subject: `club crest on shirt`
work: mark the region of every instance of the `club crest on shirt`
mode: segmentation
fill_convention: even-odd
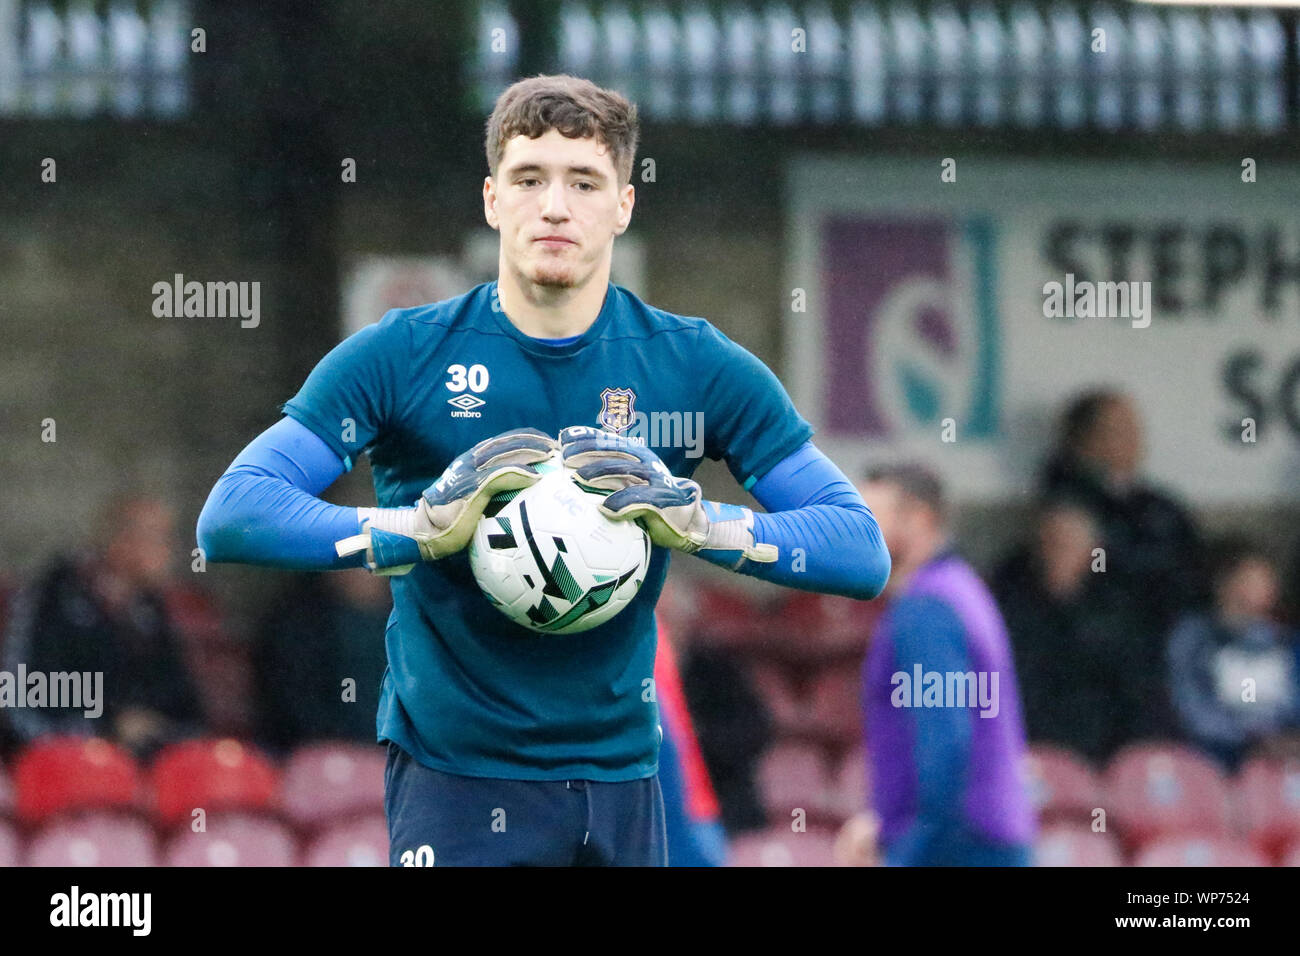
[[[620,434],[630,426],[634,417],[635,392],[628,388],[605,388],[601,394],[602,405],[598,418],[599,424],[606,429]]]

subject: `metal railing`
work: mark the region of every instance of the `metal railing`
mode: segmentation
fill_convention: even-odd
[[[105,4],[73,0],[56,4],[42,0],[0,0],[0,115],[42,118],[107,115],[123,118],[169,118],[184,115],[190,108],[189,62],[192,24],[186,0],[155,0],[143,5],[122,0]]]
[[[1172,7],[1129,3],[931,2],[683,2],[566,2],[557,6],[547,33],[519,30],[510,5],[498,0],[480,5],[469,78],[474,110],[486,110],[524,64],[583,75],[635,98],[645,119],[699,124],[907,126],[1275,134],[1296,128],[1296,16],[1271,9]]]

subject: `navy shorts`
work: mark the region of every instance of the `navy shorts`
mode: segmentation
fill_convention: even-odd
[[[422,766],[396,744],[388,742],[385,801],[390,841],[390,866],[667,866],[667,845],[663,800],[657,776],[617,783],[580,780],[534,781],[467,777],[438,771]]]

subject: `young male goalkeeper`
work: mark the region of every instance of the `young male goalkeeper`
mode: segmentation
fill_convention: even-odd
[[[867,599],[881,593],[891,566],[878,526],[853,485],[810,441],[811,430],[767,367],[706,322],[657,310],[609,281],[613,240],[628,228],[634,203],[631,175],[639,133],[635,107],[621,96],[571,76],[539,76],[515,83],[501,95],[487,124],[484,212],[500,237],[499,278],[445,302],[391,311],[326,354],[277,422],[245,448],[215,485],[198,521],[198,541],[210,560],[299,569],[361,568],[391,576],[395,606],[385,635],[388,662],[378,715],[378,739],[389,743],[386,801],[393,865],[665,865],[663,802],[656,778],[659,725],[652,680],[656,648],[655,606],[673,549],[770,582]],[[646,580],[633,602],[612,620],[578,636],[541,635],[516,625],[490,605],[474,582],[464,550],[489,497],[537,481],[532,467],[558,449],[590,484],[611,490],[603,508],[613,520],[641,520],[656,545]],[[769,513],[705,501],[691,475],[699,460],[680,447],[650,447],[623,434],[637,412],[702,413],[705,455],[720,460]],[[316,498],[363,454],[369,454],[379,508],[339,507]]]

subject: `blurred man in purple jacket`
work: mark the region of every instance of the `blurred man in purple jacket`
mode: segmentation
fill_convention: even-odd
[[[872,470],[861,491],[879,522],[894,564],[886,596],[889,603],[873,635],[864,668],[863,703],[875,818],[868,827],[861,818],[846,826],[847,841],[864,843],[874,831],[887,865],[1028,866],[1036,823],[1023,774],[1025,737],[1011,651],[1003,621],[991,595],[971,568],[950,550],[942,484],[930,470],[911,464]],[[869,857],[871,847],[855,847],[860,860]]]

